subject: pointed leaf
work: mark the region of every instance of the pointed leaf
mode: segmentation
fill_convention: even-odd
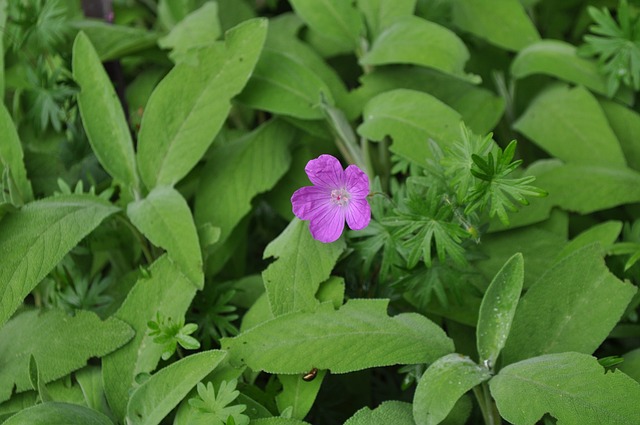
[[[296,312],[284,315],[258,325],[234,338],[226,338],[221,341],[223,349],[228,350],[232,361],[246,364],[253,370],[263,370],[271,373],[298,374],[306,373],[314,367],[321,370],[328,369],[333,373],[344,373],[372,367],[402,364],[429,363],[453,350],[452,342],[441,328],[423,316],[413,313],[407,313],[389,317],[386,312],[388,300],[366,300],[352,299],[337,311],[327,303],[314,312]]]
[[[559,423],[588,425],[605,424],[631,424],[640,423],[640,409],[635,401],[640,399],[640,384],[619,371],[606,372],[594,357],[578,353],[560,353],[546,355],[519,362],[506,367],[490,381],[490,389],[502,417],[515,425],[536,423],[546,412],[557,419]]]
[[[104,219],[119,209],[93,196],[85,195],[64,195],[33,202],[26,205],[18,211],[4,217],[0,224],[0,256],[3,262],[0,272],[0,327],[11,316],[29,293],[74,246],[101,223]]]
[[[314,379],[310,381],[303,380],[303,375],[279,375],[278,378],[282,385],[282,392],[276,396],[276,401],[279,411],[282,412],[291,406],[291,418],[304,419],[311,408],[319,391],[325,375],[327,371],[318,371]]]
[[[110,419],[101,413],[86,407],[74,404],[58,402],[46,402],[21,411],[3,422],[4,425],[52,425],[56,424],[73,425],[113,425]]]
[[[33,200],[33,193],[31,185],[28,179],[24,162],[24,155],[21,143],[15,126],[12,118],[4,104],[0,106],[0,134],[2,134],[2,143],[0,143],[0,177],[6,166],[8,167],[18,189],[20,196],[25,203]],[[0,6],[0,17],[4,12]],[[2,42],[0,40],[0,47]]]
[[[558,260],[572,254],[579,249],[588,245],[599,243],[602,248],[602,255],[606,254],[609,248],[618,238],[623,227],[623,223],[619,221],[608,221],[593,226],[578,235],[565,245],[557,256],[556,259]]]
[[[626,160],[630,168],[640,171],[640,143],[637,143],[637,135],[640,134],[640,115],[632,109],[614,101],[600,99],[600,104],[610,125],[620,144]]]
[[[111,23],[95,20],[81,20],[83,21],[73,22],[72,26],[85,33],[88,38],[95,49],[101,61],[107,61],[117,59],[125,56],[134,54],[150,48],[155,47],[159,34],[146,28],[129,26],[130,25],[115,25]]]
[[[357,4],[358,8],[362,13],[366,21],[369,39],[373,40],[377,38],[380,33],[389,26],[405,17],[413,15],[416,4],[416,0],[398,0],[391,2],[384,0],[357,0]]]
[[[489,368],[493,368],[509,334],[512,322],[520,296],[524,279],[524,263],[522,254],[517,253],[508,260],[495,276],[485,293],[480,307],[477,330],[477,345],[480,363],[487,363]]]
[[[415,425],[411,409],[413,407],[409,403],[398,401],[385,401],[373,410],[368,407],[365,407],[359,410],[350,418],[343,425],[385,425],[389,424],[398,425]]]

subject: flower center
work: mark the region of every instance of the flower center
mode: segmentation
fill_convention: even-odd
[[[339,189],[332,190],[331,195],[331,201],[332,203],[340,206],[344,206],[348,205],[350,197],[349,193],[343,188]]]

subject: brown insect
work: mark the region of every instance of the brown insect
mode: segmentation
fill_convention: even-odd
[[[303,375],[302,379],[307,382],[314,380],[318,372],[318,369],[314,367],[310,371]]]

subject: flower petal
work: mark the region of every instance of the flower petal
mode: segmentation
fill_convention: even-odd
[[[294,215],[303,220],[309,220],[321,213],[326,209],[331,207],[331,192],[327,189],[323,189],[313,186],[306,186],[295,191],[291,198],[292,208]]]
[[[361,230],[368,226],[371,218],[371,210],[367,200],[366,199],[354,199],[352,198],[347,206],[346,219],[347,223],[352,230]]]
[[[311,182],[315,185],[321,188],[326,188],[332,190],[343,187],[345,182],[344,172],[339,160],[330,155],[324,154],[317,158],[309,161],[306,166],[305,170]]]
[[[349,165],[345,171],[345,187],[353,199],[354,197],[362,199],[368,196],[370,189],[368,176],[360,168],[355,165]]]
[[[314,239],[324,243],[328,243],[336,241],[343,232],[345,220],[346,208],[330,203],[328,208],[322,210],[322,213],[318,213],[315,217],[311,218],[309,229]]]

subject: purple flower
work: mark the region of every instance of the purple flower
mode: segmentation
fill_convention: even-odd
[[[369,181],[367,176],[361,169],[354,165],[349,165],[344,171],[339,161],[334,157],[326,154],[309,161],[305,169],[310,181],[315,185],[303,187],[294,192],[291,199],[294,214],[301,219],[310,221],[309,227],[313,238],[324,243],[335,242],[340,236],[344,228],[345,219],[350,228],[354,230],[361,230],[369,224],[371,215],[370,207],[366,198],[369,193]]]

